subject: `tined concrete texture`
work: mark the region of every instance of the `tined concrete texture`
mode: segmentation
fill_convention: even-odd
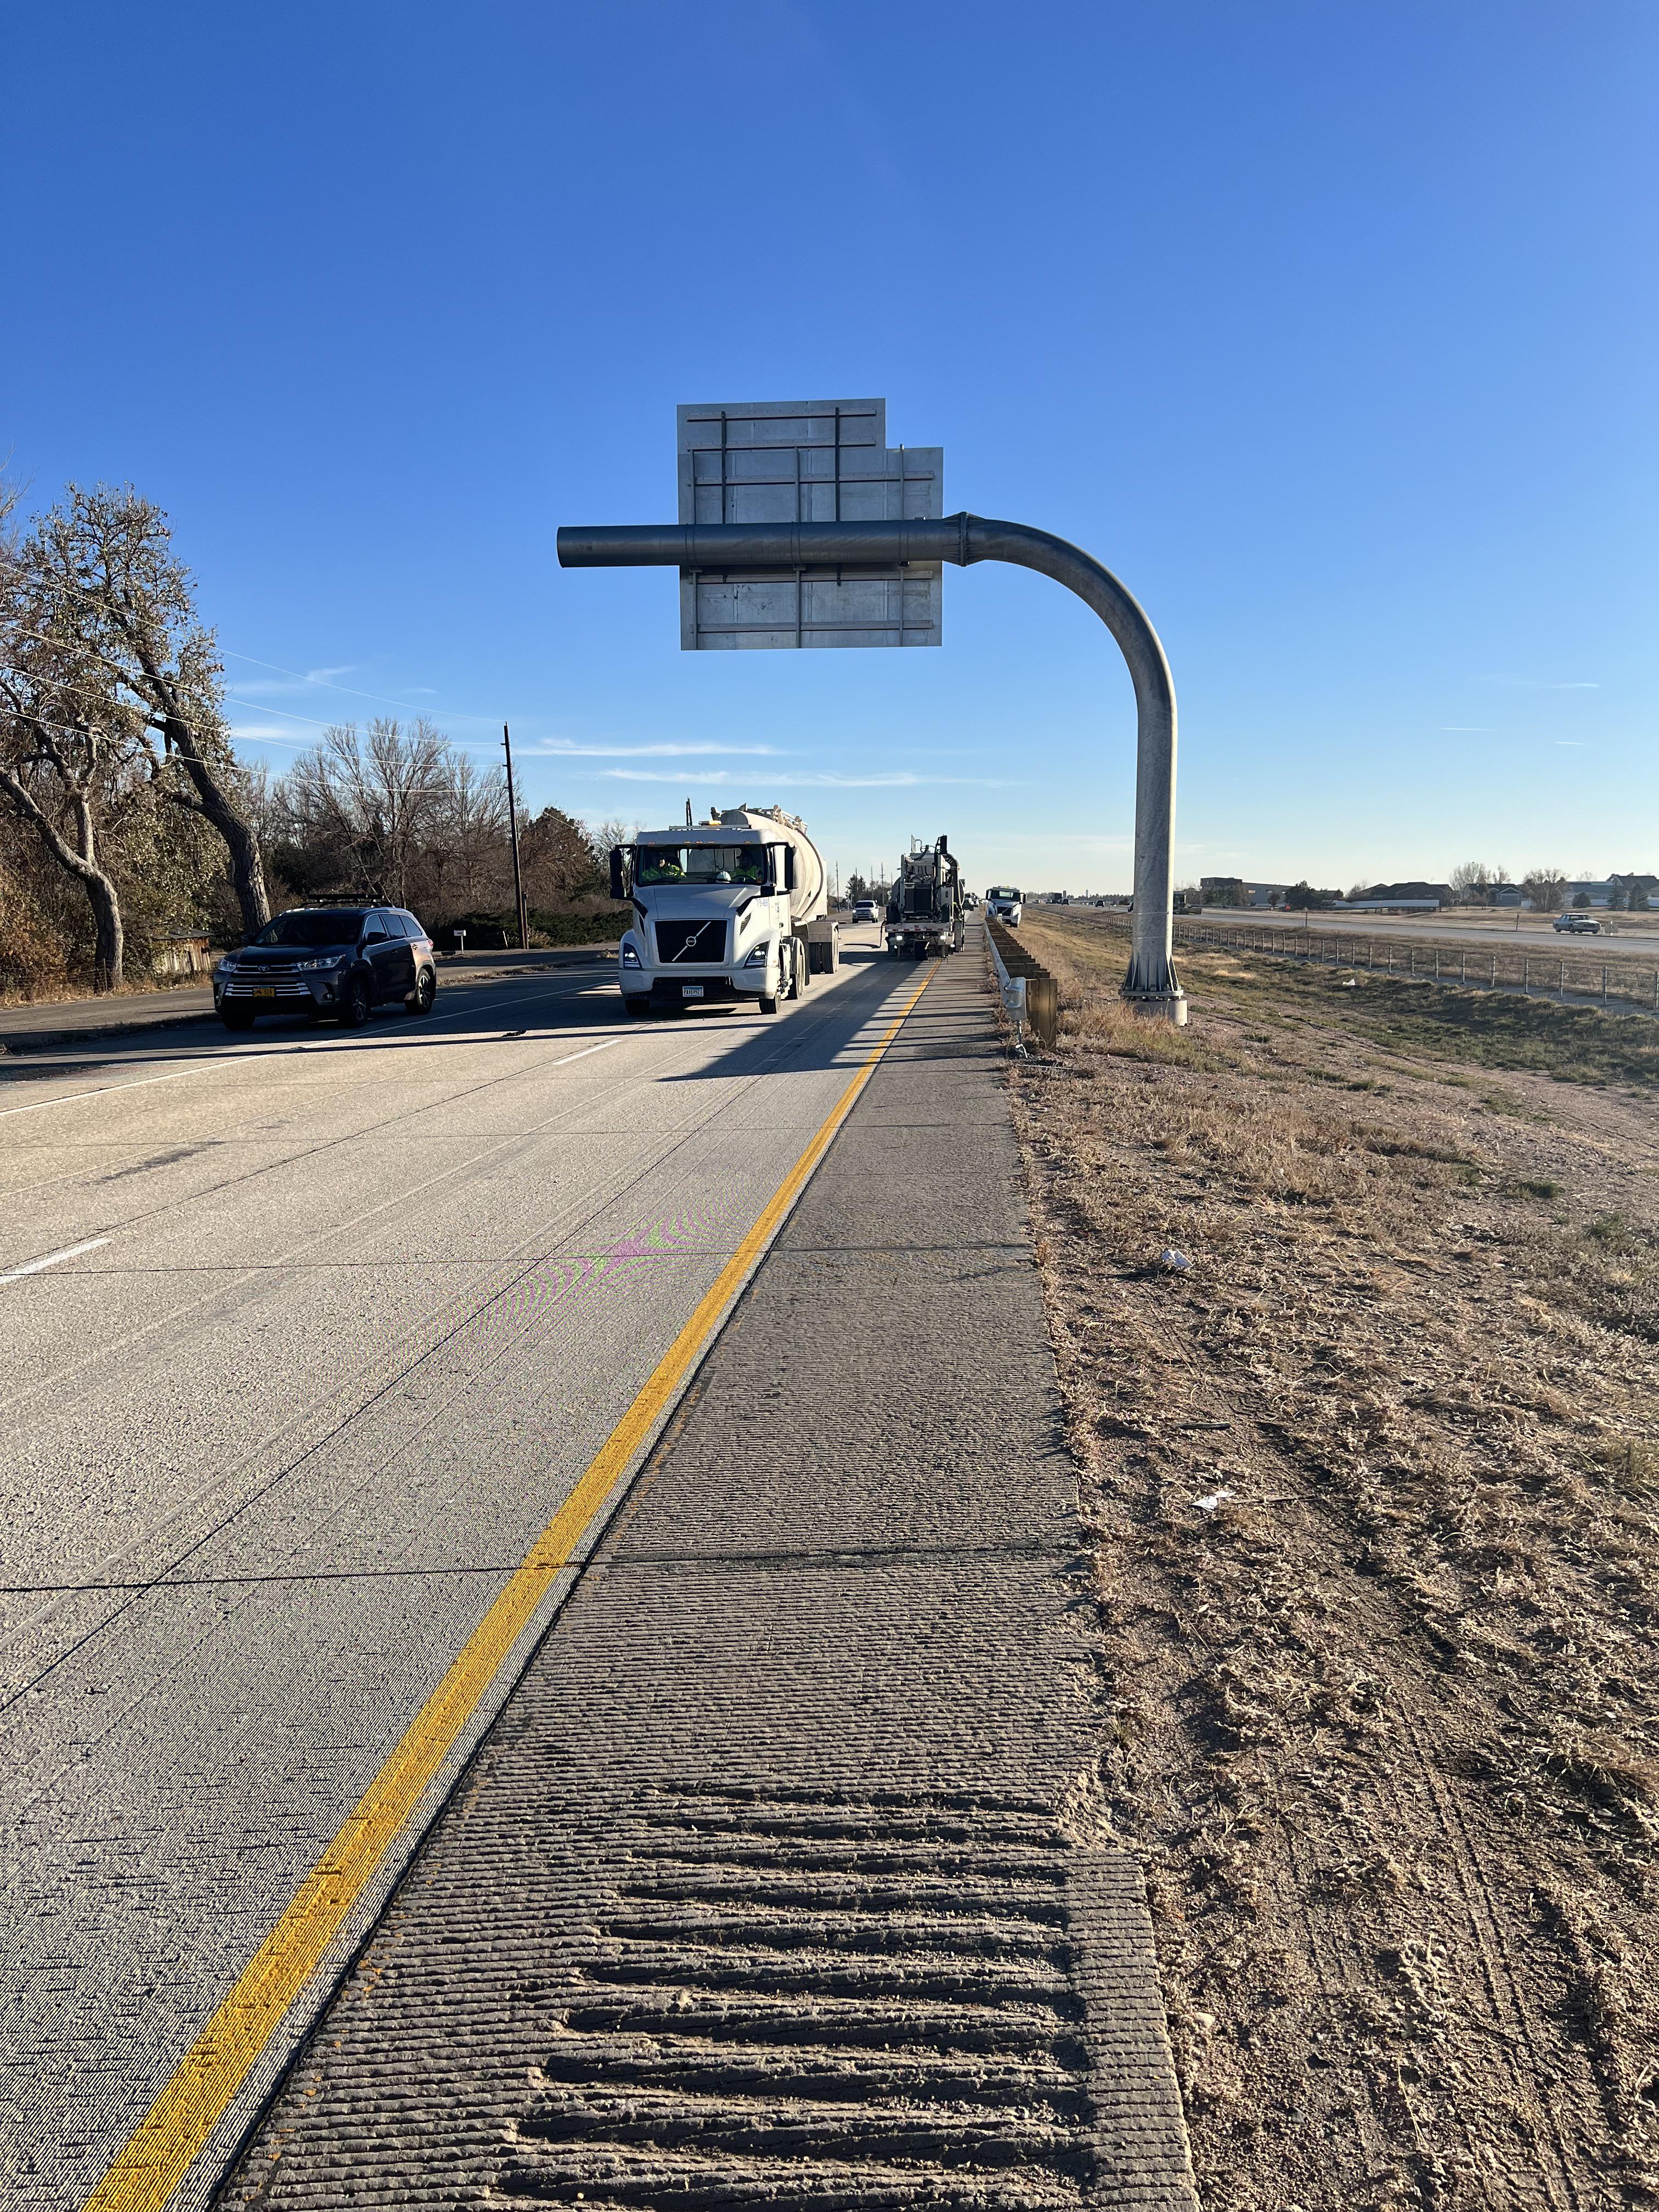
[[[983,975],[977,957],[945,963],[910,1017],[596,1556],[224,2187],[221,2203],[1191,2207],[1191,2178],[1138,1871],[1091,1833],[1087,1781],[1096,1718],[1069,1468]]]

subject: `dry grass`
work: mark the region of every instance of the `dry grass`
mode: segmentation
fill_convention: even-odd
[[[1306,993],[1291,969],[1212,956],[1185,963],[1196,1012],[1186,1035],[1141,1026],[1115,1004],[1118,943],[1034,915],[1024,933],[1062,985],[1064,1046],[1013,1078],[1056,1349],[1091,1528],[1113,1741],[1103,1776],[1114,1824],[1146,1864],[1201,2184],[1211,2212],[1335,2204],[1616,2205],[1659,2194],[1655,2077],[1659,1577],[1659,1161],[1650,1092],[1615,1087],[1594,1041],[1575,1083],[1569,1034],[1549,1043],[1552,1075],[1487,1073]]]

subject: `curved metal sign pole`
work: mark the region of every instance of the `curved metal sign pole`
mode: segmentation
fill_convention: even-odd
[[[937,520],[831,524],[697,525],[561,528],[557,534],[557,559],[566,568],[656,565],[689,571],[744,572],[945,562],[964,565],[995,559],[1033,568],[1068,586],[1100,617],[1121,647],[1133,685],[1139,711],[1132,954],[1122,994],[1137,1011],[1184,1024],[1188,1006],[1172,962],[1173,846],[1176,712],[1172,680],[1161,644],[1146,613],[1120,580],[1092,556],[1050,532],[963,514]]]

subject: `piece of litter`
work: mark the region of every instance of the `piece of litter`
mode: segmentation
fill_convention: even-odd
[[[1171,1248],[1164,1250],[1159,1256],[1159,1264],[1167,1270],[1176,1272],[1183,1272],[1190,1269],[1193,1263],[1188,1255],[1178,1249]]]
[[[1349,989],[1357,988],[1357,978],[1348,978],[1342,981],[1340,985],[1341,988]]]
[[[1221,1504],[1235,1498],[1237,1494],[1235,1490],[1228,1487],[1222,1487],[1209,1495],[1194,1499],[1193,1503],[1196,1509],[1206,1513],[1213,1513]]]

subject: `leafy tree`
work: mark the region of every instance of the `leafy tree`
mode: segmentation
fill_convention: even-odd
[[[565,908],[575,899],[593,895],[605,886],[611,845],[628,841],[624,837],[611,838],[600,851],[597,836],[562,810],[551,806],[544,809],[520,832],[521,859],[527,902],[541,908]],[[609,838],[610,824],[600,833]]]

